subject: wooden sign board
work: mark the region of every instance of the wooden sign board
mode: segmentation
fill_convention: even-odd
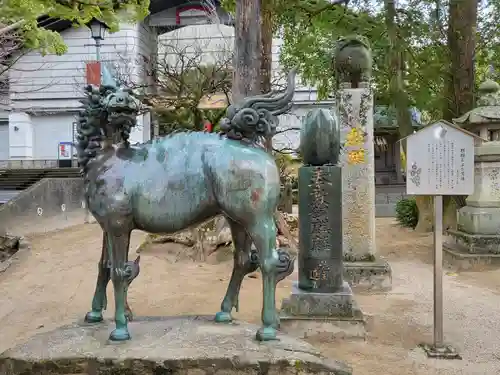
[[[477,136],[445,121],[438,121],[407,137],[406,179],[407,195],[471,195],[474,191],[474,143]]]

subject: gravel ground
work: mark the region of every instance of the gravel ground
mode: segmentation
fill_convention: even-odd
[[[393,270],[393,290],[386,294],[358,294],[356,298],[367,316],[369,333],[367,342],[344,340],[326,343],[313,341],[325,355],[351,363],[355,375],[405,375],[500,374],[500,294],[500,271],[487,269],[479,273],[448,273],[444,279],[445,299],[445,340],[456,348],[463,357],[462,361],[429,360],[417,346],[421,342],[430,342],[432,338],[432,297],[431,236],[418,234],[395,227],[391,220],[380,218],[377,222],[377,242],[380,253],[388,258]],[[0,275],[0,352],[24,341],[37,332],[49,330],[82,318],[89,307],[95,283],[96,267],[100,252],[101,232],[96,224],[76,226],[54,232],[27,236],[33,249],[20,252],[14,265]],[[209,259],[209,264],[202,264],[182,259],[183,248],[170,244],[152,246],[141,253],[141,274],[131,287],[130,304],[136,315],[153,315],[210,314],[217,311],[226,288],[232,266],[231,262]],[[261,279],[247,279],[242,287],[239,319],[257,323],[260,319]],[[290,294],[291,279],[279,284],[276,297],[280,300]],[[138,245],[145,235],[138,232],[133,235],[132,248]],[[108,290],[112,310],[111,286]],[[107,310],[106,315],[111,317],[112,311]]]

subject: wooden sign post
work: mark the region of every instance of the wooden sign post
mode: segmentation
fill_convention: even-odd
[[[458,353],[451,347],[444,344],[443,329],[443,263],[442,248],[443,226],[443,196],[462,195],[471,195],[474,190],[474,143],[477,136],[443,120],[427,126],[407,138],[407,145],[406,186],[408,195],[430,195],[434,197],[434,339],[432,345],[422,344],[423,348],[428,356],[434,358],[460,359]]]

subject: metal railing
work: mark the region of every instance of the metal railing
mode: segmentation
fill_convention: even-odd
[[[56,168],[60,168],[60,164],[61,160],[55,159],[30,159],[28,160],[0,160],[0,169],[37,169]],[[78,167],[77,160],[71,160],[71,167]]]

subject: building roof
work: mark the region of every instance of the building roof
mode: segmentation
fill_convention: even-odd
[[[149,8],[150,14],[158,13],[168,9],[177,7],[185,5],[186,6],[197,5],[193,3],[201,4],[203,1],[183,0],[150,0],[150,4]],[[72,21],[62,20],[52,17],[46,16],[41,16],[38,20],[39,26],[46,28],[53,31],[60,32],[70,28],[72,25]],[[220,5],[220,0],[213,0],[215,5]]]
[[[65,30],[70,28],[72,26],[72,22],[67,20],[63,20],[44,15],[44,16],[39,17],[38,22],[39,27],[41,27],[57,32],[61,32]]]
[[[395,108],[383,105],[378,105],[374,107],[374,129],[377,130],[396,131],[398,127],[396,112]],[[421,119],[421,114],[419,110],[413,107],[408,109],[410,113],[413,128],[419,128],[423,126]]]

